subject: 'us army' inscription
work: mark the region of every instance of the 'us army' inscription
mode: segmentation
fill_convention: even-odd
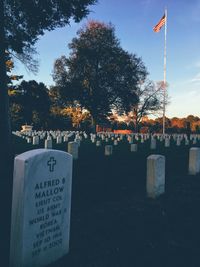
[[[71,191],[72,169],[72,156],[65,152],[53,150],[40,149],[38,150],[33,150],[17,156],[15,160],[14,182],[13,189],[12,223],[11,236],[11,250],[10,254],[11,260],[11,266],[15,267],[44,266],[56,260],[66,254],[69,249],[70,210],[71,204]],[[20,246],[15,245],[16,236],[20,242]],[[20,212],[21,216],[14,211],[18,209]],[[13,256],[15,260],[12,260]]]

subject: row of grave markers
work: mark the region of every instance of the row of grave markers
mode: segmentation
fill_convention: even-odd
[[[81,141],[81,137],[87,138],[86,133],[82,133],[83,137],[77,132],[60,134],[69,138],[75,136],[75,142],[68,142],[68,153],[61,151],[49,149],[37,149],[29,151],[15,157],[13,187],[12,212],[11,232],[10,255],[10,267],[28,267],[45,266],[55,261],[69,252],[70,225],[71,193],[72,187],[72,171],[73,157],[78,159],[78,148]],[[146,186],[147,196],[151,198],[156,198],[165,192],[165,157],[162,155],[150,155],[147,159],[147,173]],[[194,175],[200,172],[200,148],[192,147],[189,153],[189,174]],[[114,136],[105,134],[97,136],[90,134],[92,140],[99,138],[125,138],[120,136]],[[133,151],[137,151],[137,144],[132,143],[133,136],[128,135],[126,137],[130,143]],[[113,145],[105,145],[105,155],[112,155]],[[160,140],[161,136],[153,137],[145,135],[143,139]],[[190,140],[199,139],[198,135]],[[47,133],[43,133],[44,139]],[[175,138],[172,136],[165,139]],[[181,137],[176,137],[177,140]]]
[[[119,134],[107,133],[89,134],[89,135],[84,132],[66,131],[40,131],[38,132],[34,131],[32,132],[14,132],[14,134],[24,139],[26,139],[27,143],[32,143],[32,145],[40,145],[40,140],[44,140],[44,148],[52,149],[54,143],[59,144],[63,143],[68,142],[68,146],[67,151],[72,154],[74,159],[78,159],[78,147],[80,146],[83,139],[88,139],[98,147],[105,145],[105,155],[112,155],[113,149],[110,144],[106,146],[106,143],[112,143],[112,145],[116,146],[122,141],[127,141],[130,145],[130,152],[136,152],[138,148],[138,143],[143,144],[149,140],[150,140],[150,149],[155,151],[158,142],[162,143],[163,141],[166,148],[170,147],[171,141],[175,142],[178,147],[182,144],[187,146],[191,144],[195,146],[200,139],[200,135],[190,135],[189,139],[188,136],[184,134],[163,135],[159,134],[149,135],[151,134]]]
[[[105,132],[100,132],[96,134],[91,133],[89,134],[85,133],[87,132],[77,131],[31,131],[23,132],[17,131],[12,133],[16,135],[26,139],[28,144],[29,143],[33,142],[33,145],[39,144],[39,141],[44,139],[51,140],[56,140],[56,143],[59,144],[63,142],[67,142],[69,138],[74,137],[75,140],[80,140],[81,142],[83,138],[87,139],[90,138],[91,142],[95,143],[97,139],[107,142],[109,142],[109,139],[118,141],[124,140],[125,137],[130,142],[128,143],[133,143],[134,140],[139,141],[143,143],[147,140],[151,139],[154,140],[158,140],[162,142],[164,140],[175,140],[177,143],[177,145],[180,145],[183,140],[186,143],[192,141],[193,144],[196,144],[199,139],[200,141],[200,135],[198,134],[190,134],[189,138],[186,134],[170,134],[172,135],[166,134],[165,135],[159,134],[136,134],[138,133],[130,134],[117,134]]]

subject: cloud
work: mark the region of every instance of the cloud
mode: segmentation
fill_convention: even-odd
[[[200,83],[200,71],[198,74],[197,73],[193,79],[191,79],[191,83]]]
[[[184,88],[184,89],[188,88],[188,85],[190,85],[192,80],[193,79],[184,79],[186,80],[181,80],[176,82],[170,83],[170,88],[176,88],[176,89],[180,88]]]
[[[189,82],[195,84],[193,83],[198,83],[199,85],[200,81],[200,60],[198,61],[197,61],[193,64],[193,68],[198,69],[199,69],[198,72],[194,77],[195,78],[190,79]]]
[[[188,116],[186,115],[192,114],[200,116],[199,104],[200,98],[200,61],[197,61],[191,65],[193,65],[192,71],[193,75],[189,74],[190,72],[188,73],[189,77],[188,78],[186,77],[182,79],[172,82],[169,87],[169,93],[171,100],[167,110],[167,116],[171,117],[175,116],[180,117]]]
[[[199,97],[200,89],[188,86],[187,90],[180,90],[175,94],[174,92],[172,96],[171,95],[171,100],[169,105],[167,109],[167,116],[170,117],[176,116],[179,117],[185,117],[191,114],[200,116],[199,105]]]
[[[194,98],[197,100],[198,98],[198,103],[200,100],[200,73],[198,73],[195,77],[191,79],[187,79],[175,82],[169,85],[169,95],[173,97],[178,97],[179,99],[183,97],[183,98],[187,99]]]
[[[200,85],[200,60],[198,61],[197,61],[194,63],[185,67],[188,71],[192,71],[192,72],[196,71],[194,72],[198,71],[192,78],[179,82],[179,86],[181,82],[182,86],[184,84],[188,86],[189,84],[192,87],[199,85]]]

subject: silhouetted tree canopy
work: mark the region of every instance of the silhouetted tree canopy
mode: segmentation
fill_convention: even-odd
[[[87,15],[89,12],[88,6],[95,3],[97,0],[75,0],[71,1],[67,0],[17,0],[0,0],[0,56],[0,101],[1,105],[0,110],[0,128],[3,129],[0,134],[0,140],[4,140],[3,143],[10,134],[10,129],[8,111],[9,110],[8,103],[8,96],[6,88],[7,81],[6,74],[6,51],[20,59],[32,69],[35,67],[35,63],[32,58],[35,51],[34,46],[39,37],[43,35],[46,31],[50,31],[58,27],[62,27],[70,23],[70,18],[77,22]],[[10,141],[7,140],[7,147]]]
[[[0,157],[0,172],[1,182],[0,186],[1,190],[0,194],[5,201],[7,202],[12,178],[12,166],[13,162],[12,158],[11,131],[9,111],[9,106],[7,85],[6,54],[7,50],[19,58],[31,68],[35,66],[35,62],[31,60],[34,52],[34,46],[39,37],[47,31],[69,24],[71,18],[76,21],[79,21],[89,13],[88,5],[95,3],[97,0],[0,0],[0,146],[1,150]],[[4,238],[9,236],[5,230],[6,225],[2,225],[0,234],[2,242],[1,247],[6,247]],[[3,257],[7,257],[7,251],[5,248],[2,252],[2,262],[6,262]]]
[[[132,110],[129,114],[133,121],[135,126],[135,130],[138,131],[142,120],[145,116],[154,115],[159,115],[160,112],[162,112],[164,99],[163,94],[164,92],[162,87],[161,86],[160,82],[156,84],[155,85],[152,81],[146,80],[145,82],[141,83],[139,89],[137,90],[138,102],[137,104],[133,106]],[[169,101],[168,100],[168,96],[166,93],[165,100],[165,105],[167,105]]]
[[[50,107],[50,100],[47,87],[42,83],[37,83],[37,82],[33,80],[31,81],[22,81],[21,84],[16,87],[16,90],[14,94],[10,96],[10,97],[12,116],[16,120],[17,113],[19,113],[19,121],[20,121],[24,124],[34,124],[35,129],[45,127],[46,124],[48,120]],[[17,123],[17,121],[14,122]]]
[[[54,67],[53,76],[55,82],[62,92],[63,96],[68,100],[76,100],[85,108],[90,111],[94,124],[104,117],[105,117],[114,109],[121,113],[130,111],[131,106],[138,101],[136,91],[138,90],[139,82],[146,79],[147,72],[142,60],[135,55],[130,54],[121,48],[120,43],[115,34],[114,26],[91,20],[86,26],[78,31],[78,35],[69,45],[71,53],[68,59],[64,56],[56,60]]]
[[[50,31],[58,27],[62,27],[70,23],[70,19],[72,19],[76,22],[78,22],[89,13],[88,6],[96,2],[96,0],[47,0],[7,0],[3,1],[4,7],[4,19],[5,41],[6,49],[14,51],[20,55],[24,55],[26,60],[31,56],[30,52],[33,53],[33,47],[39,37],[45,33],[45,31]]]

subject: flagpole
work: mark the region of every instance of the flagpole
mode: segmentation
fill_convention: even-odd
[[[165,108],[166,102],[165,104],[166,100],[166,59],[167,45],[166,47],[167,41],[167,8],[165,8],[165,19],[166,17],[165,26],[165,31],[164,48],[164,77],[163,92],[164,90],[163,99],[163,136],[165,133],[165,118],[166,106]]]

